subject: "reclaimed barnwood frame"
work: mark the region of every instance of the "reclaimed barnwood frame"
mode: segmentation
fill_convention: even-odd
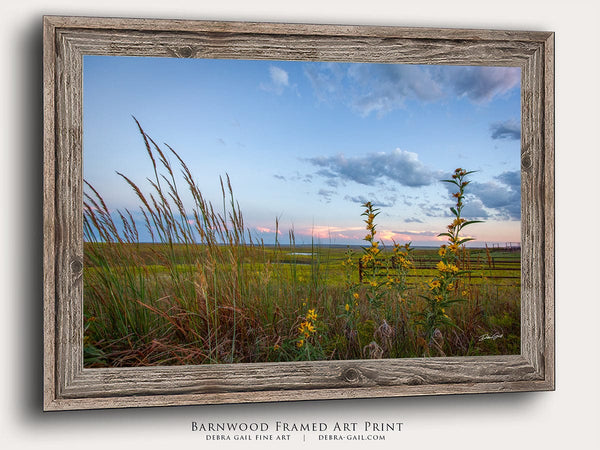
[[[344,26],[70,17],[44,17],[44,410],[330,399],[520,391],[554,390],[554,33],[534,32],[356,26]],[[82,349],[83,334],[82,115],[82,61],[85,54],[194,58],[226,58],[506,66],[521,67],[522,265],[521,355],[505,356],[428,358],[154,367],[84,369]]]

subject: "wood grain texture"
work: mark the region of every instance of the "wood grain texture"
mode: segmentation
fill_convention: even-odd
[[[545,236],[545,246],[543,250],[544,266],[545,291],[543,295],[544,303],[544,334],[546,338],[545,345],[545,377],[548,383],[554,388],[555,378],[555,369],[554,365],[555,359],[555,283],[554,272],[555,254],[554,250],[555,244],[555,174],[554,170],[555,148],[554,124],[555,120],[554,101],[555,96],[554,65],[555,59],[554,34],[546,38],[544,45],[544,80],[543,87],[545,95],[543,108],[544,114],[544,151],[546,162],[544,166],[545,194],[544,226]]]
[[[44,141],[43,192],[43,228],[44,238],[43,259],[44,331],[44,407],[48,408],[57,397],[55,388],[56,384],[55,372],[56,368],[55,350],[56,346],[56,307],[55,282],[54,277],[56,272],[55,261],[54,209],[55,189],[55,116],[55,65],[56,55],[53,43],[55,39],[54,28],[45,21],[43,32],[44,47],[43,52],[43,77],[44,81],[43,92],[44,124],[43,137]]]
[[[537,256],[542,254],[545,236],[544,229],[545,218],[544,214],[545,200],[544,178],[543,123],[543,114],[544,92],[540,89],[544,74],[540,56],[544,51],[537,50],[531,57],[523,69],[521,98],[522,108],[522,153],[521,157],[522,207],[521,227],[522,233],[522,255],[522,308],[521,329],[522,353],[537,370],[543,370],[544,333],[543,320],[543,305],[536,301],[545,288],[544,269],[543,261]]]
[[[443,28],[376,26],[321,24],[308,24],[248,22],[212,21],[186,20],[171,20],[140,18],[82,17],[67,16],[46,16],[45,20],[58,29],[107,30],[165,32],[180,32],[201,34],[214,33],[225,35],[229,33],[245,33],[253,35],[291,35],[295,36],[310,35],[320,36],[389,37],[416,39],[439,40],[499,41],[503,42],[516,41],[544,43],[551,33],[534,31],[494,30]]]
[[[101,31],[89,30],[64,30],[61,37],[72,42],[85,54],[113,55],[135,55],[143,56],[254,59],[373,62],[388,63],[436,64],[507,65],[511,66],[520,65],[526,62],[539,45],[535,43],[519,41],[507,41],[498,46],[498,41],[470,40],[400,38],[392,37],[329,36],[313,35],[302,36],[294,35],[252,35],[248,33],[227,33],[187,34],[179,32],[147,32],[112,30]],[[447,57],[451,52],[452,58]]]
[[[378,387],[469,384],[484,382],[532,381],[541,379],[529,362],[520,356],[503,357],[457,358],[431,358],[396,360],[328,361],[312,362],[186,366],[98,369],[87,369],[72,381],[68,391],[63,393],[65,398],[78,398],[87,396],[142,395],[185,393],[219,393],[281,391],[319,389],[334,389]]]
[[[549,390],[547,381],[511,381],[505,382],[472,383],[462,384],[434,384],[413,386],[409,385],[360,388],[292,390],[286,391],[250,392],[235,392],[207,394],[168,394],[141,396],[136,395],[107,397],[83,397],[71,399],[59,398],[50,403],[46,410],[61,410],[139,407],[234,403],[284,402],[315,400],[349,399],[440,395],[485,393],[528,392]]]
[[[64,17],[45,17],[44,22],[44,334],[44,406],[45,410],[219,403],[283,401],[510,391],[549,390],[554,388],[554,51],[553,33],[538,32],[251,23]],[[151,56],[188,58],[276,59],[427,64],[456,64],[518,66],[522,72],[522,353],[514,356],[343,361],[98,369],[83,369],[82,341],[83,293],[82,154],[82,63],[85,54]]]

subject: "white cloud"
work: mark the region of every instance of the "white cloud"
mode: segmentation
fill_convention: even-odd
[[[404,108],[407,101],[413,99],[426,102],[433,102],[451,98],[466,98],[475,104],[485,104],[497,97],[507,94],[520,85],[520,69],[515,67],[445,66],[429,66],[386,64],[330,64],[307,65],[304,72],[309,80],[319,101],[331,101],[342,102],[359,114],[365,116],[372,114],[383,115],[397,109]]]
[[[454,94],[460,97],[466,97],[473,102],[479,104],[486,103],[494,99],[495,97],[504,95],[516,87],[520,85],[520,68],[516,67],[491,67],[455,66],[457,67],[435,68],[438,72],[437,76],[441,83],[445,84]]]
[[[274,66],[270,66],[269,69],[271,79],[273,83],[278,86],[289,86],[289,77],[288,73],[284,70],[278,67]]]
[[[496,176],[494,180],[482,183],[478,182],[471,182],[469,186],[469,197],[467,200],[472,203],[474,210],[469,212],[465,206],[466,215],[475,216],[485,217],[482,213],[478,215],[475,211],[483,211],[483,206],[490,211],[490,215],[498,218],[514,220],[519,220],[521,215],[521,198],[520,175],[520,171],[509,171]]]
[[[289,76],[288,72],[276,66],[269,66],[269,82],[260,84],[260,88],[265,91],[274,93],[280,96],[284,91],[284,90],[290,86],[289,81]]]
[[[336,176],[343,180],[347,180],[366,185],[374,185],[382,182],[387,179],[404,186],[417,187],[431,184],[435,178],[434,173],[419,160],[418,154],[397,148],[391,152],[383,152],[368,154],[361,157],[347,157],[341,153],[334,156],[318,157],[307,159],[312,164],[325,169],[319,170],[316,174],[330,178]]]
[[[491,134],[491,138],[495,140],[501,139],[510,140],[520,140],[521,136],[521,125],[519,121],[514,119],[501,122],[495,122],[491,124],[490,128]]]

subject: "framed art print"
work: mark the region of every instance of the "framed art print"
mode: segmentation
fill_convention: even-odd
[[[44,17],[44,280],[45,410],[549,390],[554,389],[554,33],[545,32],[67,17]]]

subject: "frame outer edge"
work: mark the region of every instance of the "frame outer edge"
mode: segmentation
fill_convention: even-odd
[[[307,23],[300,22],[296,23],[210,20],[192,19],[166,19],[144,18],[110,17],[76,16],[51,15],[47,17],[58,27],[104,30],[109,29],[120,29],[124,31],[161,31],[238,33],[243,32],[257,34],[280,35],[325,35],[400,38],[430,38],[430,33],[434,30],[440,39],[459,40],[466,39],[488,41],[501,39],[514,41],[525,40],[542,43],[553,33],[545,31],[499,30],[467,28],[408,27],[392,25],[358,25]]]
[[[545,101],[544,133],[546,154],[545,175],[546,195],[545,210],[545,276],[546,280],[545,287],[545,325],[546,343],[545,377],[550,389],[555,390],[555,275],[555,156],[555,80],[554,76],[555,58],[555,36],[552,32],[545,42],[544,75]]]
[[[459,385],[453,385],[449,390],[447,385],[434,384],[422,386],[404,386],[371,388],[319,389],[296,391],[241,392],[235,393],[197,394],[163,394],[147,396],[89,397],[59,399],[52,404],[51,410],[59,411],[65,410],[101,409],[178,406],[185,406],[260,403],[309,401],[320,400],[327,400],[364,399],[414,397],[478,394],[490,394],[516,392],[535,392],[548,390],[547,382],[543,380],[533,381],[525,381],[476,383],[467,383]]]
[[[43,231],[45,243],[43,247],[43,270],[44,286],[43,290],[44,304],[43,312],[44,358],[43,372],[44,376],[43,389],[43,398],[44,410],[52,409],[56,401],[56,337],[55,270],[55,225],[54,221],[55,211],[55,163],[55,62],[56,58],[55,37],[56,27],[51,18],[43,17],[43,109],[44,113],[43,132]]]

